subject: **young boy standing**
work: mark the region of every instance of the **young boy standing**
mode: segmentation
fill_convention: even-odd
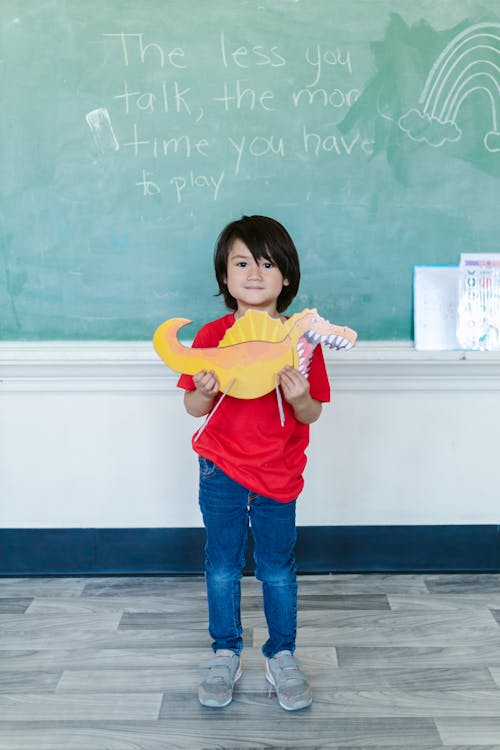
[[[279,382],[284,401],[285,423],[281,425],[275,391],[249,401],[227,396],[192,447],[199,454],[200,476],[199,501],[206,531],[205,568],[210,632],[214,654],[199,689],[199,700],[203,705],[221,707],[231,703],[234,684],[241,674],[242,627],[240,617],[240,583],[244,562],[244,550],[250,521],[253,535],[256,576],[262,583],[264,607],[269,637],[262,649],[266,662],[266,678],[275,687],[280,705],[289,711],[308,707],[312,700],[311,688],[294,657],[297,613],[297,589],[294,552],[296,538],[295,511],[296,500],[302,489],[310,424],[320,417],[323,402],[330,401],[330,388],[320,346],[315,349],[307,379],[290,365],[279,371]],[[297,293],[300,279],[299,259],[294,243],[285,228],[275,220],[262,216],[244,217],[227,225],[218,238],[214,258],[216,279],[226,304],[232,312],[203,326],[194,338],[193,347],[216,347],[229,327],[249,310],[260,310],[279,320]],[[193,376],[181,375],[178,385],[185,390],[185,408],[190,415],[200,417],[211,413],[221,397],[218,379],[213,371],[202,371]]]

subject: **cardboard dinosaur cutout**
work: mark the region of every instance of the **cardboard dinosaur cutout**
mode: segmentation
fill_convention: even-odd
[[[306,309],[284,321],[272,318],[265,312],[249,310],[228,329],[217,347],[207,348],[190,348],[182,345],[177,338],[178,331],[192,321],[184,318],[172,318],[161,324],[154,333],[153,344],[159,356],[173,371],[193,375],[203,370],[213,370],[219,378],[221,391],[242,399],[252,399],[266,394],[277,388],[277,374],[286,365],[291,365],[307,377],[314,349],[320,342],[334,349],[350,349],[355,345],[357,333],[349,328],[335,325],[322,318],[315,309]]]

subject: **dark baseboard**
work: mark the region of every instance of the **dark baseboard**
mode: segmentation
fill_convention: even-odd
[[[0,529],[0,576],[36,576],[198,574],[203,572],[204,529],[200,528],[134,528],[118,529],[71,528],[67,529]],[[300,573],[355,572],[393,572],[398,573],[421,572],[500,572],[500,525],[427,525],[420,526],[299,526],[296,550],[297,568]],[[247,552],[247,573],[253,572],[252,545],[250,537]]]

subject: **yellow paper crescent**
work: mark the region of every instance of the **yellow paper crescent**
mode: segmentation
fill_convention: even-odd
[[[189,348],[180,343],[177,336],[179,330],[192,321],[184,318],[172,318],[161,324],[154,333],[153,342],[156,352],[167,365],[176,372],[194,375],[202,370],[213,370],[219,378],[221,391],[225,391],[231,383],[230,395],[242,399],[257,398],[275,389],[276,375],[285,365],[291,365],[307,376],[313,351],[317,344],[322,343],[334,349],[350,349],[355,345],[357,333],[349,328],[335,325],[320,317],[315,309],[306,309],[284,321],[272,318],[265,312],[249,310],[230,327],[217,347],[205,348]]]

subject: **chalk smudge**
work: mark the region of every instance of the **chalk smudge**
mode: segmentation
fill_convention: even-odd
[[[110,150],[117,151],[119,148],[119,144],[112,127],[108,110],[104,108],[99,108],[87,113],[86,120],[92,133],[95,142],[98,148],[103,152]]]

